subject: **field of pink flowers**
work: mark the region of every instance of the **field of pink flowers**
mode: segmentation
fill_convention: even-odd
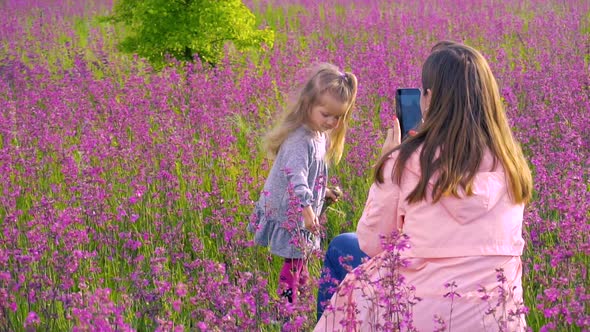
[[[0,10],[0,331],[189,331],[280,331],[284,316],[290,316],[283,330],[308,330],[315,320],[314,295],[321,260],[311,260],[312,286],[297,306],[286,306],[275,294],[275,282],[281,262],[253,244],[245,226],[270,165],[260,148],[260,139],[277,115],[300,70],[315,61],[329,61],[356,73],[360,82],[358,102],[343,162],[331,172],[331,181],[343,188],[346,198],[327,213],[325,243],[338,232],[353,230],[363,207],[384,129],[393,113],[392,97],[396,88],[418,86],[421,64],[433,44],[440,39],[460,40],[483,51],[499,81],[509,117],[534,171],[535,198],[525,211],[524,285],[529,327],[536,331],[590,331],[589,257],[590,251],[590,2],[583,0],[449,1],[253,0],[246,2],[262,23],[274,27],[277,37],[274,48],[262,54],[231,55],[213,70],[197,63],[153,72],[145,62],[120,54],[115,47],[118,29],[97,23],[96,17],[107,14],[113,5],[109,0],[87,1],[55,0],[40,1],[2,0]]]

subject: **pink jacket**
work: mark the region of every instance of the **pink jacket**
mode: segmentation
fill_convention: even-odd
[[[393,230],[398,229],[409,235],[411,248],[403,252],[404,256],[411,257],[434,258],[473,256],[521,256],[525,244],[521,234],[524,204],[514,204],[509,197],[505,175],[500,163],[492,170],[493,160],[489,153],[484,156],[479,172],[474,178],[473,195],[460,199],[449,195],[432,205],[431,194],[427,193],[427,200],[409,205],[405,199],[420,180],[419,150],[411,156],[406,165],[400,186],[392,181],[392,171],[399,152],[393,153],[384,165],[384,183],[371,186],[363,214],[357,226],[357,233],[361,250],[372,257],[382,252],[379,234],[390,234]],[[434,183],[434,179],[430,178],[430,189]]]
[[[391,176],[398,153],[394,153],[384,164],[384,184],[372,184],[363,214],[357,226],[357,232],[360,248],[372,258],[347,276],[330,302],[331,310],[327,309],[313,331],[373,331],[376,324],[385,327],[384,302],[377,301],[382,279],[390,273],[389,266],[381,264],[380,257],[384,255],[379,234],[391,234],[396,228],[408,235],[411,248],[401,252],[409,264],[398,271],[404,276],[404,283],[415,287],[415,296],[423,299],[411,307],[414,328],[420,331],[431,331],[436,328],[433,319],[436,314],[450,323],[452,313],[452,330],[457,331],[502,331],[495,315],[503,315],[507,317],[516,312],[523,300],[521,256],[524,244],[521,233],[524,205],[512,203],[508,194],[505,176],[499,163],[494,170],[491,155],[485,155],[479,172],[475,177],[472,196],[460,198],[446,196],[433,205],[429,192],[427,200],[410,205],[404,200],[417,184],[420,172],[418,151],[408,161],[399,186],[393,182]],[[482,299],[479,289],[494,290],[499,286],[496,274],[498,268],[502,268],[506,281],[505,294],[509,294],[500,310],[491,315],[485,314],[499,299],[496,291],[487,301]],[[524,331],[526,324],[524,314],[517,314],[503,330]],[[449,291],[444,285],[448,282],[456,282],[456,292],[462,297],[454,298],[452,311],[450,301],[447,297]]]

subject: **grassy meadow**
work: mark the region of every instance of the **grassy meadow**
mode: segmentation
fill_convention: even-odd
[[[315,323],[315,300],[321,257],[310,259],[312,279],[309,291],[296,306],[285,306],[275,292],[281,261],[253,243],[246,226],[271,164],[261,149],[261,138],[279,114],[289,93],[302,79],[301,71],[319,61],[331,62],[358,75],[359,93],[342,162],[330,170],[330,183],[342,187],[345,198],[326,213],[324,246],[339,232],[353,231],[363,208],[385,129],[391,124],[395,89],[418,86],[422,62],[436,41],[448,39],[464,42],[484,52],[498,80],[509,118],[534,172],[535,197],[525,210],[524,290],[528,324],[533,331],[590,331],[589,255],[590,251],[590,2],[582,0],[465,1],[245,0],[261,24],[272,26],[277,37],[273,48],[257,54],[237,54],[229,48],[224,62],[213,68],[197,63],[174,63],[158,72],[142,59],[122,54],[115,48],[123,30],[99,22],[98,18],[111,12],[110,0],[83,1],[61,0],[30,1],[0,0],[0,331],[280,331],[284,315],[292,317],[282,330],[307,331]]]

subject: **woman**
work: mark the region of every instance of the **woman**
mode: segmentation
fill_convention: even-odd
[[[400,144],[399,121],[389,133],[383,148],[383,155],[376,167],[375,178],[355,234],[349,233],[335,238],[330,245],[326,258],[327,271],[337,278],[343,269],[335,256],[352,254],[353,268],[365,254],[371,258],[345,277],[317,324],[315,331],[364,331],[414,328],[419,331],[430,331],[445,326],[452,331],[525,330],[521,277],[522,273],[521,258],[524,242],[521,234],[524,206],[532,195],[532,179],[528,165],[518,144],[513,136],[503,108],[498,86],[487,62],[478,51],[468,46],[451,42],[441,42],[435,46],[422,67],[422,85],[421,104],[424,120],[417,133]],[[383,238],[398,231],[402,234],[396,245],[383,246]],[[329,283],[320,286],[320,298],[326,295]],[[324,308],[320,303],[318,313]]]

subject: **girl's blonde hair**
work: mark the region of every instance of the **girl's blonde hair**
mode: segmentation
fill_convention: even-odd
[[[509,186],[509,193],[514,203],[526,203],[531,199],[533,186],[531,172],[520,146],[513,136],[502,102],[497,82],[487,62],[480,52],[471,47],[453,42],[446,41],[436,44],[422,68],[422,92],[432,94],[429,107],[423,123],[415,136],[409,138],[394,150],[400,151],[393,173],[394,179],[399,183],[406,163],[410,157],[418,148],[422,147],[420,155],[421,176],[417,185],[406,199],[410,203],[421,201],[426,198],[428,182],[434,174],[439,174],[432,190],[433,201],[435,202],[445,195],[459,196],[459,187],[468,195],[473,195],[473,182],[482,162],[485,151],[490,151],[494,159],[494,164],[500,162],[506,174]],[[376,182],[383,182],[383,165],[389,153],[381,159],[376,168]]]
[[[346,111],[338,126],[329,132],[329,144],[326,155],[326,162],[329,164],[337,164],[341,159],[344,147],[346,133],[351,115],[351,111],[355,103],[358,86],[358,82],[356,76],[349,72],[341,72],[336,66],[326,63],[322,63],[312,69],[311,74],[301,90],[295,102],[287,108],[283,115],[272,130],[267,134],[264,141],[266,150],[271,158],[274,159],[278,153],[280,147],[287,137],[291,133],[302,125],[308,123],[312,107],[319,102],[320,98],[324,93],[328,93],[334,98],[347,105]]]

